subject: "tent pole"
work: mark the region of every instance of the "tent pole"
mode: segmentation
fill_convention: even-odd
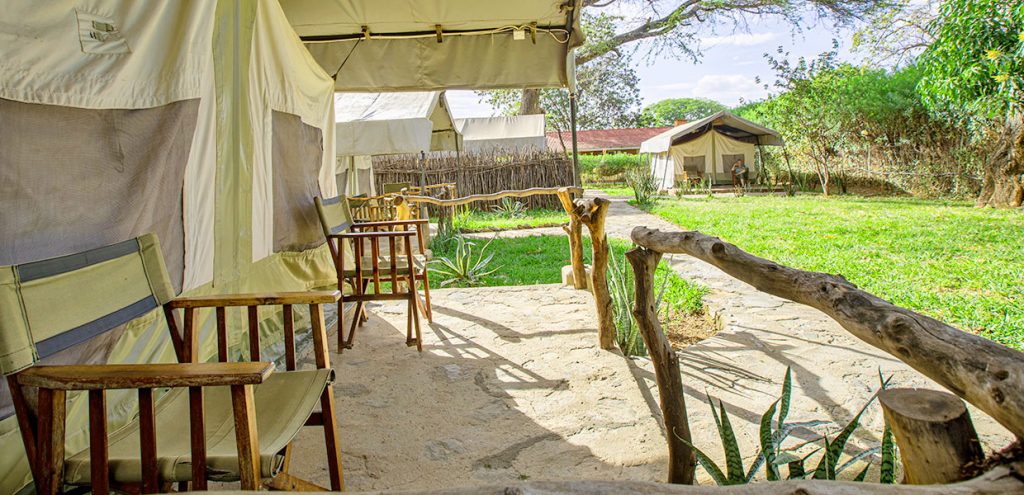
[[[420,194],[425,196],[426,192],[426,174],[425,155],[425,151],[421,151],[419,158],[420,172]]]
[[[577,126],[577,102],[575,92],[569,92],[570,108],[570,116],[572,147],[573,168],[574,180],[574,186],[578,187],[582,187],[578,155]]]

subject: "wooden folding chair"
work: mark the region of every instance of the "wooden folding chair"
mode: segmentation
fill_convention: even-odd
[[[422,340],[419,315],[421,309],[432,322],[429,294],[429,283],[422,230],[428,225],[426,220],[405,220],[354,222],[347,200],[342,197],[324,199],[317,197],[315,202],[323,230],[336,265],[339,289],[342,293],[338,308],[339,317],[338,352],[353,345],[356,328],[364,322],[364,302],[374,300],[408,300],[407,343],[422,352]],[[344,302],[356,302],[353,318],[347,339],[344,335]],[[423,283],[425,302],[420,300],[416,285],[419,280]],[[382,282],[390,282],[390,292],[382,292]],[[419,254],[413,251],[413,237],[418,239]],[[351,293],[345,294],[345,283],[351,287]],[[371,281],[374,289],[372,293],[368,291]]]
[[[174,297],[156,236],[150,235],[77,254],[14,266],[0,267],[0,365],[11,391],[21,433],[38,494],[63,493],[65,485],[90,486],[93,494],[107,494],[112,488],[143,493],[166,491],[176,481],[183,490],[206,490],[207,480],[226,481],[240,480],[243,490],[259,489],[264,478],[272,488],[312,486],[287,474],[293,438],[304,425],[323,426],[332,491],[344,488],[326,333],[322,305],[338,301],[338,291],[191,297]],[[162,307],[178,363],[89,365],[40,365],[37,361],[104,333]],[[287,372],[273,372],[273,363],[261,362],[258,308],[266,305],[283,306]],[[65,403],[69,391],[88,391],[90,447],[80,452],[65,452]],[[307,370],[296,370],[293,305],[309,305],[317,367]],[[139,417],[115,431],[107,431],[106,390],[137,389]],[[226,308],[246,307],[248,318],[248,356],[241,362],[229,362]],[[196,310],[215,307],[219,363],[201,363]],[[154,389],[172,388],[157,401]],[[35,408],[28,398],[34,388],[37,399]]]

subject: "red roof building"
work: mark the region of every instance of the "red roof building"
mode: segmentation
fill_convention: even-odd
[[[641,143],[646,140],[670,129],[672,127],[658,127],[654,128],[631,128],[588,130],[577,131],[578,153],[585,154],[624,153],[634,154],[638,153]],[[546,132],[547,148],[555,151],[572,150],[571,131],[552,132]]]

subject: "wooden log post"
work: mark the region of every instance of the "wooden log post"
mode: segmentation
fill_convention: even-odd
[[[981,461],[984,455],[967,409],[961,399],[946,392],[923,389],[887,389],[877,394],[886,420],[900,449],[900,458],[903,466],[904,484],[947,484],[967,479],[965,467]]]
[[[722,240],[696,232],[665,232],[637,226],[630,235],[635,244],[664,253],[683,253],[712,264],[728,274],[764,292],[813,307],[828,315],[854,336],[894,356],[990,415],[1017,437],[1024,437],[1024,353],[976,335],[967,333],[934,319],[892,304],[858,288],[840,276],[797,270],[751,255]]]
[[[585,289],[587,285],[582,243],[582,225],[579,216],[576,212],[572,197],[568,188],[560,188],[557,192],[558,197],[569,218],[569,222],[566,232],[568,237],[570,250],[570,259],[572,268],[573,280],[573,285],[575,289]]]
[[[657,252],[642,248],[635,248],[625,253],[634,273],[635,301],[632,312],[645,343],[654,368],[667,439],[669,458],[668,483],[692,484],[694,479],[696,458],[689,444],[692,440],[688,422],[678,357],[668,340],[659,322],[653,285],[654,274],[662,255]]]
[[[585,200],[579,198],[574,201],[576,215],[581,223],[587,227],[591,237],[592,253],[590,288],[594,298],[598,320],[599,341],[602,349],[609,350],[615,347],[616,333],[612,300],[608,289],[607,278],[609,255],[609,248],[605,231],[605,220],[610,202],[603,198],[596,198]]]

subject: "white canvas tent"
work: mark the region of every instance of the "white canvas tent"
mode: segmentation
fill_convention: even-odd
[[[335,104],[337,171],[337,187],[340,192],[350,195],[367,194],[375,195],[371,157],[375,155],[406,154],[434,151],[460,151],[462,147],[462,137],[455,126],[443,91],[425,92],[379,93],[336,93]]]
[[[334,283],[334,269],[316,218],[313,195],[335,193],[333,81],[310,56],[276,2],[136,2],[128,0],[60,0],[45,4],[26,0],[4,2],[0,31],[0,265],[17,264],[113,244],[151,231],[158,234],[175,291],[191,295],[278,290],[305,290]],[[164,319],[154,313],[53,356],[38,356],[44,362],[174,362]],[[0,395],[0,493],[14,493],[32,480],[6,387]],[[84,394],[68,400],[67,448],[74,452],[88,445]],[[125,391],[107,394],[112,430],[134,413],[134,394]],[[199,312],[204,360],[216,352],[212,317]],[[232,321],[231,341],[242,345],[242,323]],[[268,315],[261,332],[279,332]]]
[[[743,160],[749,170],[751,178],[757,174],[756,152],[758,145],[784,145],[779,133],[722,110],[708,117],[672,128],[641,143],[640,153],[651,153],[652,173],[660,180],[660,189],[670,189],[685,174],[689,177],[704,177],[716,184],[731,183],[731,167],[738,160]]]
[[[504,116],[456,119],[456,124],[463,137],[466,152],[489,152],[494,150],[509,151],[546,150],[547,142],[545,131],[545,117],[542,113],[534,115]]]
[[[141,2],[118,0],[10,0],[0,10],[0,265],[16,264],[104,246],[152,231],[158,234],[175,292],[191,295],[278,290],[293,291],[336,284],[335,271],[318,226],[312,196],[335,196],[334,88],[379,91],[405,88],[565,86],[572,47],[580,45],[579,2],[564,9],[561,1],[494,2],[422,0],[324,2],[233,0],[182,2]],[[162,318],[155,312],[42,362],[112,363],[171,362],[175,359]],[[32,480],[4,383],[0,381],[0,493],[16,493]],[[298,37],[320,21],[343,35],[370,26],[362,41],[339,41],[340,50],[303,44]],[[84,396],[68,400],[67,450],[79,450],[87,444]],[[135,414],[135,397],[127,392],[107,394],[111,430]],[[429,29],[444,25],[443,44],[417,37],[369,36],[390,30]],[[204,360],[215,352],[213,319],[203,312],[197,315]],[[539,26],[536,44],[505,27],[509,23]],[[314,22],[294,28],[282,8],[313,15]],[[244,322],[229,316],[229,340],[241,347]],[[262,313],[261,334],[280,332],[280,319]],[[341,72],[333,57],[347,50],[351,57]],[[342,17],[323,16],[320,7],[342,11]],[[266,349],[265,358],[276,359],[282,350]],[[472,29],[465,39],[457,30]],[[565,32],[548,25],[556,20]]]

